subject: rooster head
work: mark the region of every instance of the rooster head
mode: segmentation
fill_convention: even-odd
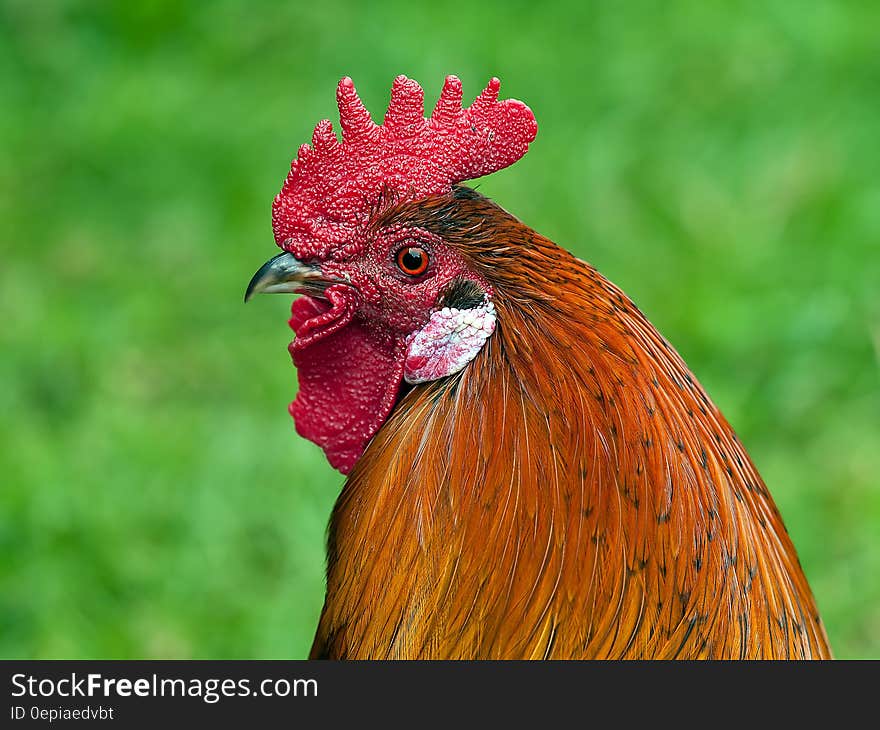
[[[328,119],[318,123],[310,145],[302,145],[271,211],[274,237],[283,251],[261,267],[251,280],[244,299],[258,292],[288,292],[302,295],[293,301],[289,323],[296,336],[289,349],[298,373],[299,390],[290,408],[298,433],[322,447],[331,465],[347,474],[392,410],[404,388],[456,374],[477,354],[496,327],[492,285],[460,250],[444,240],[442,225],[420,225],[419,217],[405,214],[421,201],[454,198],[457,183],[482,176],[510,165],[524,155],[538,130],[531,110],[518,100],[498,101],[499,81],[495,77],[469,107],[462,108],[462,85],[456,76],[448,76],[430,119],[424,117],[423,90],[416,82],[400,75],[393,83],[390,103],[382,124],[376,125],[360,100],[351,79],[343,78],[336,89],[342,138],[338,140]],[[435,206],[434,222],[442,209]]]

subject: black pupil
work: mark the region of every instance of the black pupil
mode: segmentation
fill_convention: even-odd
[[[400,259],[401,265],[405,270],[412,271],[416,271],[422,267],[424,258],[424,254],[421,250],[411,248],[404,251]]]

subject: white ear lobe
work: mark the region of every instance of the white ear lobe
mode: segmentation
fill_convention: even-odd
[[[464,309],[446,308],[433,312],[429,321],[422,329],[411,334],[407,339],[404,379],[407,383],[416,384],[431,381],[451,375],[459,371],[476,356],[495,329],[496,317],[494,306],[487,297],[481,305],[475,308]]]

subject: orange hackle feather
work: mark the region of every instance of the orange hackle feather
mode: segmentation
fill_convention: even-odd
[[[404,396],[351,472],[334,510],[328,538],[327,596],[311,656],[335,658],[828,658],[831,652],[812,594],[772,498],[740,441],[677,353],[624,294],[591,267],[519,222],[492,202],[462,187],[450,194],[400,205],[384,214],[383,225],[395,219],[438,232],[493,286],[499,327],[471,364],[454,377],[413,388]]]

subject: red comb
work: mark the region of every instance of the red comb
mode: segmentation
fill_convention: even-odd
[[[345,76],[336,88],[343,141],[338,141],[329,120],[320,121],[313,132],[312,146],[302,144],[281,191],[273,202],[273,229],[277,243],[301,258],[325,258],[332,253],[346,254],[361,246],[357,235],[384,191],[393,191],[399,200],[410,200],[448,191],[453,184],[485,175],[510,165],[524,155],[538,130],[532,110],[518,100],[497,101],[500,81],[494,77],[467,110],[462,108],[462,87],[458,77],[448,76],[430,119],[424,119],[423,90],[414,80],[398,75],[392,86],[390,103],[381,126],[375,124],[357,94],[352,80]]]

